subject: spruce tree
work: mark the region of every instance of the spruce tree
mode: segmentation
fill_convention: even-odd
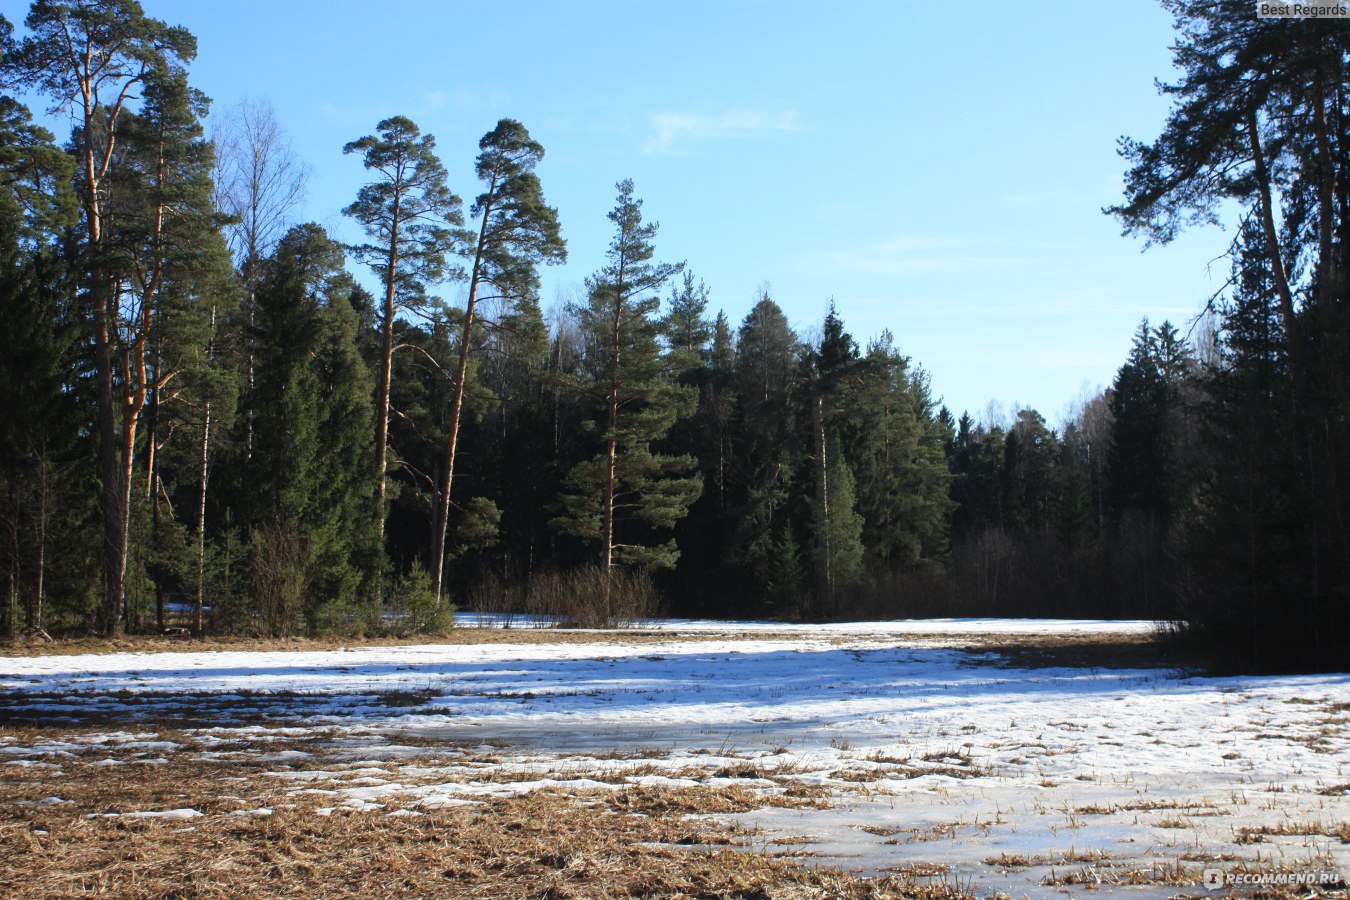
[[[297,627],[303,614],[313,628],[359,628],[370,622],[371,611],[361,605],[378,566],[378,525],[368,502],[372,485],[372,380],[356,346],[357,312],[352,305],[353,284],[343,268],[343,252],[318,225],[296,226],[281,240],[257,296],[255,336],[258,400],[254,451],[245,468],[250,494],[245,520],[254,550],[254,582],[264,598],[275,597],[280,601],[263,616],[272,630],[283,633]],[[278,548],[291,551],[276,557]]]
[[[817,578],[821,581],[819,601],[826,615],[838,615],[845,601],[844,594],[860,585],[864,574],[863,520],[856,510],[854,478],[837,439],[832,437],[826,451],[826,469],[820,479],[820,492],[812,500],[812,526],[815,536]]]
[[[1221,357],[1205,372],[1204,440],[1211,453],[1211,470],[1201,482],[1189,557],[1195,572],[1195,589],[1182,601],[1186,632],[1196,638],[1216,667],[1225,672],[1335,666],[1336,654],[1322,636],[1336,633],[1337,607],[1319,601],[1316,579],[1316,526],[1307,513],[1319,502],[1308,491],[1299,422],[1290,412],[1297,392],[1274,280],[1266,264],[1262,233],[1248,223],[1240,236],[1243,252],[1234,263],[1234,290],[1219,306]]]
[[[858,367],[856,377],[843,385],[841,401],[846,412],[836,427],[856,482],[857,509],[864,521],[863,540],[871,565],[881,571],[902,572],[944,560],[948,548],[951,525],[951,479],[943,449],[946,430],[934,415],[926,373],[911,366],[910,360],[895,349],[889,332],[885,332],[867,347]],[[964,440],[968,446],[973,426],[968,417],[964,417]]]
[[[40,630],[48,624],[53,571],[62,565],[84,536],[63,543],[62,537],[77,534],[91,486],[82,465],[91,461],[81,453],[81,432],[88,429],[77,381],[76,332],[70,301],[73,281],[59,244],[62,229],[70,223],[73,210],[69,185],[70,160],[53,145],[51,134],[31,124],[27,109],[7,98],[0,98],[0,275],[0,394],[7,398],[5,414],[0,417],[0,574],[4,591],[0,622],[11,637],[23,627]],[[90,580],[95,574],[86,570],[79,577]]]
[[[812,482],[815,489],[812,507],[817,606],[828,615],[836,615],[839,607],[839,589],[856,580],[860,573],[861,545],[856,548],[858,559],[857,571],[847,573],[837,572],[836,557],[853,559],[854,547],[836,547],[835,540],[860,541],[861,535],[851,533],[855,515],[850,494],[848,506],[836,503],[832,493],[834,478],[847,469],[847,462],[832,458],[841,452],[834,431],[834,422],[842,410],[840,403],[843,385],[858,373],[858,349],[831,302],[823,327],[821,341],[811,359],[811,388]],[[849,475],[850,492],[853,486]]]
[[[688,375],[701,371],[706,363],[710,344],[714,335],[714,326],[706,317],[709,289],[701,280],[696,283],[692,271],[686,270],[680,283],[672,288],[665,314],[661,319],[662,333],[672,357],[673,368],[683,381],[690,382]]]
[[[1119,370],[1113,384],[1110,400],[1113,421],[1108,471],[1111,505],[1116,517],[1134,511],[1161,521],[1167,516],[1167,492],[1165,486],[1164,412],[1165,388],[1162,374],[1158,366],[1155,335],[1145,319],[1137,329],[1127,361]]]
[[[759,586],[760,597],[771,604],[771,611],[787,612],[799,606],[803,581],[788,575],[800,571],[802,554],[796,520],[802,511],[798,479],[808,452],[805,442],[810,440],[809,416],[803,416],[804,348],[781,309],[765,292],[743,321],[737,333],[733,379],[735,418],[727,493],[735,520],[729,551],[736,566],[745,569],[750,584]],[[792,566],[779,566],[781,559],[792,562]]]

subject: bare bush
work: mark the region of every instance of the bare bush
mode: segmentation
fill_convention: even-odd
[[[294,529],[285,527],[279,520],[254,530],[251,541],[250,572],[259,625],[265,635],[273,637],[293,634],[299,629],[303,607],[308,552]]]
[[[618,628],[633,627],[662,614],[664,603],[649,574],[642,570],[611,569],[608,573],[598,565],[564,571],[550,570],[535,573],[525,580],[509,580],[493,575],[481,580],[470,590],[466,603],[470,610],[505,614],[509,625],[513,615],[520,615],[559,627],[586,628]]]

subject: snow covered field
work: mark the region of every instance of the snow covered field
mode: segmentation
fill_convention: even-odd
[[[1071,891],[1135,879],[1153,886],[1114,888],[1127,896],[1171,896],[1163,881],[1195,883],[1201,871],[1350,871],[1350,675],[1201,679],[1161,668],[1046,667],[1003,651],[1029,642],[1127,640],[1150,630],[1148,622],[942,620],[796,627],[759,623],[671,622],[648,634],[589,634],[579,641],[475,643],[296,652],[170,652],[0,658],[0,716],[31,727],[0,730],[0,785],[78,760],[116,767],[189,757],[209,762],[247,761],[290,792],[321,793],[326,807],[403,814],[544,788],[590,796],[641,785],[745,792],[765,799],[764,807],[724,816],[760,828],[756,841],[862,871],[949,866],[942,876],[979,893],[1045,894],[1052,881]],[[196,808],[125,811],[192,819]]]

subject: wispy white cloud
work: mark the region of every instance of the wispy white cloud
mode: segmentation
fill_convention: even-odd
[[[916,234],[901,234],[878,242],[852,249],[822,254],[809,262],[812,271],[874,275],[896,275],[957,272],[1025,264],[1028,257],[1010,252],[1008,248],[965,239]]]
[[[483,88],[474,88],[461,83],[448,90],[441,88],[422,89],[420,108],[429,114],[445,110],[458,112],[492,110],[499,109],[510,103],[511,97],[505,89],[495,86]]]
[[[427,126],[426,120],[445,114],[484,112],[498,112],[509,106],[512,97],[505,89],[494,87],[480,89],[459,85],[449,88],[425,88],[405,94],[401,108],[391,110],[386,102],[349,103],[328,101],[319,107],[321,113],[331,121],[347,126],[358,126],[364,123],[374,123],[392,114],[408,115],[421,125]]]
[[[678,112],[662,112],[649,115],[651,131],[644,146],[644,152],[650,156],[686,152],[690,144],[700,141],[743,138],[797,131],[797,111],[771,112],[760,110],[732,109],[716,114]]]

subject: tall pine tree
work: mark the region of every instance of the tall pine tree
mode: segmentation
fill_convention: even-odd
[[[678,418],[691,412],[695,399],[692,392],[673,383],[662,355],[659,340],[659,289],[682,269],[682,264],[652,264],[657,223],[642,223],[641,201],[634,197],[631,179],[619,182],[617,204],[608,217],[616,227],[606,266],[588,279],[588,303],[575,311],[588,347],[585,374],[574,386],[590,400],[598,416],[593,420],[600,446],[599,453],[575,467],[568,476],[561,515],[554,522],[562,531],[599,546],[601,564],[606,574],[618,565],[666,568],[674,566],[679,552],[673,539],[656,542],[683,517],[702,489],[692,457],[666,455],[656,448]]]
[[[432,589],[438,599],[442,593],[444,560],[455,465],[478,303],[496,300],[509,309],[520,305],[528,318],[537,299],[539,263],[557,264],[566,260],[566,247],[560,232],[556,209],[547,205],[535,170],[545,151],[516,120],[503,119],[480,140],[475,172],[486,188],[476,199],[470,214],[478,220],[477,232],[465,231],[460,238],[472,260],[469,276],[469,291],[460,334],[458,361],[451,400],[447,442],[433,528]]]

